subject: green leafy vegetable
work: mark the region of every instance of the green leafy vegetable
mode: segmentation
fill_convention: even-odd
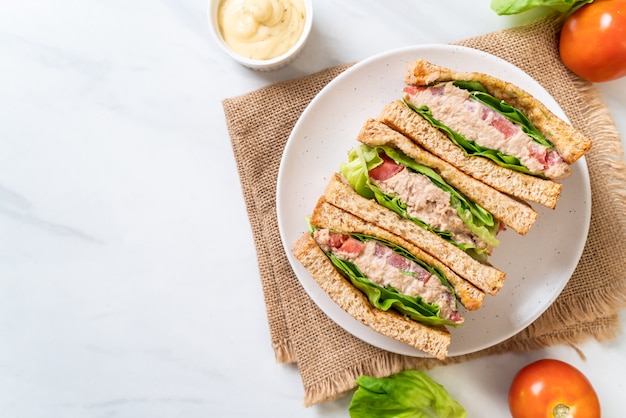
[[[499,226],[499,222],[493,218],[492,214],[466,197],[447,183],[439,174],[429,167],[417,163],[409,157],[394,148],[385,146],[371,147],[364,144],[354,149],[349,153],[349,161],[340,165],[340,172],[348,181],[357,193],[367,198],[375,198],[380,204],[423,227],[433,232],[467,252],[479,260],[486,260],[486,251],[469,244],[458,243],[453,240],[450,232],[435,229],[423,221],[410,215],[408,212],[406,203],[400,200],[398,196],[385,194],[381,189],[370,181],[368,172],[384,162],[378,153],[383,152],[397,163],[407,167],[414,172],[427,176],[435,185],[450,195],[450,203],[468,227],[485,242],[494,247],[500,244],[496,237]]]
[[[440,309],[439,305],[425,302],[421,296],[411,296],[401,293],[391,286],[383,287],[369,280],[354,263],[342,259],[329,252],[325,253],[337,269],[357,288],[365,294],[372,305],[381,310],[386,311],[393,309],[418,322],[430,325],[449,325],[457,328],[458,323],[439,317]],[[424,262],[405,249],[385,240],[362,234],[350,234],[354,238],[363,242],[374,240],[386,245],[398,254],[415,262],[425,269],[434,277],[438,278],[449,290],[454,297],[454,290],[441,270]]]
[[[592,2],[594,0],[491,0],[491,9],[499,15],[510,15],[517,14],[540,7],[546,7],[561,13],[567,12],[583,4]]]
[[[359,377],[356,381],[359,387],[354,394],[349,407],[350,418],[463,418],[467,416],[465,409],[451,397],[443,386],[435,382],[422,371],[407,370],[385,378],[377,378],[366,376]]]
[[[475,82],[455,81],[453,84],[458,87],[469,91],[472,98],[477,101],[506,117],[510,121],[519,125],[526,134],[535,142],[547,148],[554,148],[554,146],[534,125],[523,112],[503,101],[487,93],[481,83]]]

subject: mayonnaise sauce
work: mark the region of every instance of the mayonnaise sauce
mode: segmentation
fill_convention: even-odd
[[[222,0],[218,12],[218,21],[221,33],[227,45],[235,52],[250,59],[265,60],[277,57],[288,51],[298,40],[304,29],[305,17],[305,8],[303,0]]]

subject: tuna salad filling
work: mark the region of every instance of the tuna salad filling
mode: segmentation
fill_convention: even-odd
[[[350,150],[348,162],[341,164],[339,171],[359,195],[374,200],[381,205],[419,226],[432,232],[466,252],[472,257],[482,262],[486,261],[493,248],[499,245],[497,235],[504,227],[491,213],[453,187],[432,168],[419,163],[396,148],[383,145],[372,147],[362,144]]]
[[[431,86],[423,87],[405,87],[404,92],[404,98],[406,102],[416,108],[427,107],[433,118],[462,136],[482,147],[499,151],[506,155],[516,157],[523,166],[531,173],[554,179],[561,179],[567,177],[570,173],[570,167],[554,149],[534,141],[524,130],[521,125],[510,120],[502,114],[477,100],[473,98],[468,90],[455,86],[452,81]]]
[[[453,291],[442,282],[442,280],[417,262],[400,254],[389,246],[379,241],[372,239],[362,241],[349,235],[334,233],[327,229],[317,229],[314,233],[314,239],[323,251],[345,261],[352,263],[362,274],[369,281],[385,289],[393,288],[401,294],[420,298],[427,304],[437,305],[439,309],[438,316],[455,324],[461,324],[464,320],[456,309],[456,301]]]
[[[405,167],[397,164],[383,154],[383,163],[368,172],[372,183],[376,185],[386,194],[395,195],[406,204],[409,215],[421,220],[437,230],[449,232],[453,240],[462,244],[470,244],[476,248],[485,249],[490,253],[492,248],[473,232],[466,224],[452,204],[450,194],[436,185],[427,176],[411,171]]]

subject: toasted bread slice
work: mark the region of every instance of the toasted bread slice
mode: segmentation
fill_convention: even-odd
[[[310,218],[311,225],[322,228],[326,228],[345,233],[359,233],[386,240],[405,249],[427,264],[439,268],[444,274],[448,281],[454,288],[458,301],[468,310],[476,310],[481,306],[485,296],[484,292],[480,290],[463,278],[459,276],[439,260],[415,245],[404,239],[376,225],[366,221],[352,214],[329,203],[322,197],[318,202]]]
[[[525,113],[530,120],[554,145],[556,150],[567,163],[571,164],[583,156],[591,147],[591,140],[567,123],[558,117],[542,103],[529,93],[513,84],[483,73],[475,72],[461,72],[437,65],[424,60],[418,60],[410,64],[405,77],[405,81],[408,85],[423,86],[434,82],[459,80],[476,81],[480,82],[492,96],[504,101]]]
[[[398,149],[418,163],[435,169],[447,183],[454,187],[467,197],[487,210],[496,218],[520,234],[525,235],[530,229],[537,217],[537,212],[524,202],[514,199],[483,183],[470,176],[443,160],[435,156],[417,145],[405,136],[380,122],[370,119],[363,126],[357,137],[360,142],[371,146],[388,145]]]
[[[351,316],[378,333],[400,341],[437,358],[442,360],[446,358],[450,343],[450,333],[444,326],[438,327],[428,326],[404,317],[403,315],[394,311],[382,311],[372,306],[365,295],[345,279],[334,267],[328,258],[309,234],[304,234],[294,245],[292,249],[293,254],[308,271],[312,277],[329,296],[336,303]]]
[[[433,154],[442,159],[469,175],[501,192],[520,199],[541,204],[550,208],[555,208],[562,189],[562,184],[554,181],[543,179],[525,174],[502,167],[487,158],[467,156],[463,150],[450,141],[446,135],[435,128],[422,117],[400,101],[387,104],[376,119],[401,133]]]
[[[402,218],[392,211],[380,205],[373,200],[367,199],[356,193],[346,181],[336,172],[327,185],[324,196],[327,202],[365,221],[376,225],[402,238],[438,259],[461,277],[488,294],[495,295],[503,285],[506,277],[505,273],[486,263],[481,263],[474,259],[462,250],[442,238],[407,219]]]

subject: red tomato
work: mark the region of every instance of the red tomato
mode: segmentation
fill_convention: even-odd
[[[562,361],[551,359],[544,359],[532,363],[522,368],[515,376],[509,391],[508,401],[511,414],[515,418],[600,418],[600,404],[596,393],[590,382],[578,369]]]
[[[612,80],[626,76],[626,0],[596,0],[584,5],[567,18],[563,26],[560,37],[560,54],[562,62],[573,72],[584,79],[594,82],[600,82]]]

